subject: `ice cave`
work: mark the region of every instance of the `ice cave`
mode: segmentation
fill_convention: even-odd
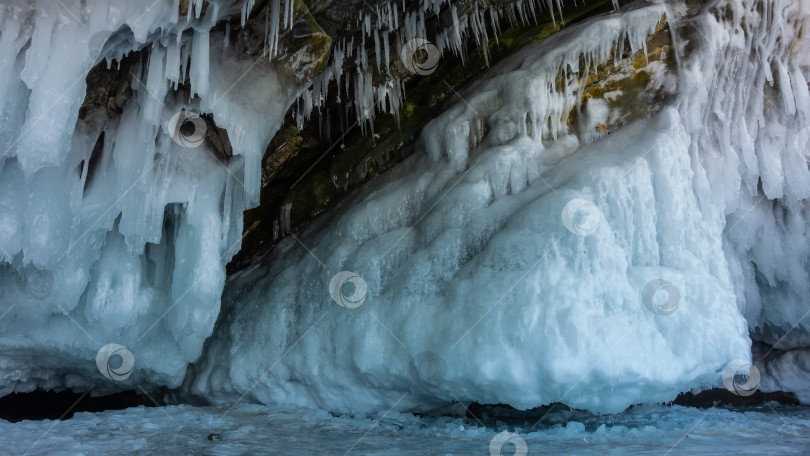
[[[615,455],[810,454],[810,0],[0,0],[0,456],[11,455]]]

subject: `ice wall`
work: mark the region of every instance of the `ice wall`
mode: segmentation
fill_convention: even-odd
[[[217,318],[227,262],[240,247],[243,210],[258,203],[261,156],[303,83],[281,76],[265,54],[245,55],[227,47],[223,28],[213,26],[247,6],[224,1],[189,1],[182,17],[179,0],[129,1],[4,1],[0,9],[0,208],[0,394],[43,388],[87,388],[94,385],[95,392],[180,385],[188,363],[196,359]],[[99,87],[85,87],[89,71],[100,61],[117,68],[127,55],[132,65],[118,98],[131,91],[131,98],[116,114],[103,103],[86,108],[98,110],[79,117],[84,99]],[[174,128],[173,119],[180,111],[211,114],[218,127],[227,129],[234,157],[218,158],[210,141],[196,133]],[[126,384],[105,379],[94,363],[101,348],[110,343],[120,344],[132,353],[136,369],[125,372]],[[201,118],[197,119],[199,129],[211,128]]]
[[[231,278],[226,288],[223,319],[188,385],[189,391],[222,401],[284,402],[347,410],[423,409],[458,401],[509,404],[523,409],[557,401],[596,412],[616,412],[638,402],[666,401],[691,388],[724,385],[720,374],[729,361],[751,359],[749,332],[766,328],[780,344],[810,328],[801,318],[808,310],[806,200],[810,186],[806,156],[809,101],[808,89],[807,1],[768,0],[712,3],[698,10],[679,3],[646,6],[596,19],[528,47],[472,84],[424,129],[414,155],[397,168],[367,185],[306,231],[285,239],[264,263]],[[659,114],[608,133],[588,134],[565,122],[576,108],[587,75],[576,73],[581,63],[609,61],[612,48],[628,44],[637,51],[665,13],[673,29],[677,52],[679,98]],[[584,112],[583,125],[598,126],[614,115],[605,104],[593,103]],[[651,67],[650,91],[668,81]]]

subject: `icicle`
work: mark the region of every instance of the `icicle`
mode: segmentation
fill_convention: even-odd
[[[359,60],[358,65],[364,70],[368,67],[367,57],[367,53],[365,43],[365,34],[361,34],[362,38],[361,39],[361,44],[359,47],[359,52],[358,56]]]
[[[178,83],[184,83],[186,79],[187,70],[187,66],[189,59],[189,46],[184,44],[180,45],[180,75],[178,79]]]
[[[553,24],[556,28],[556,22],[552,0],[546,0],[547,5],[549,9],[549,12],[551,16],[553,23]]]
[[[290,216],[292,204],[288,203],[281,206],[280,215],[280,230],[282,235],[291,232],[291,225]]]
[[[277,55],[279,40],[280,5],[280,0],[272,0],[270,14],[269,28],[270,46],[269,46],[273,56]]]
[[[270,54],[267,49],[269,40],[268,41],[269,31],[269,10],[265,8],[265,25],[263,45],[263,55],[268,55],[268,61],[272,58]]]
[[[208,81],[210,56],[209,45],[209,34],[207,30],[205,31],[195,31],[193,42],[193,48],[191,62],[189,72],[189,77],[192,89],[191,93],[200,95],[202,98],[208,94],[209,80]]]
[[[420,11],[419,14],[418,27],[417,32],[417,36],[424,38],[428,37],[427,36],[425,24],[424,11]]]
[[[290,0],[288,1],[289,7],[289,24],[288,29],[292,28],[292,27],[294,23],[294,8],[295,2],[294,0]]]
[[[340,45],[336,45],[334,49],[333,60],[333,71],[335,75],[337,91],[338,103],[340,102],[340,80],[343,73],[343,64],[346,46],[345,37]]]
[[[226,50],[229,46],[230,30],[230,22],[226,22],[226,27],[223,45]],[[265,40],[266,41],[267,40],[267,36],[266,35]]]
[[[395,1],[393,4],[393,12],[394,28],[395,30],[399,29],[398,14],[397,4]]]
[[[171,41],[167,47],[166,62],[165,78],[173,83],[175,88],[180,78],[180,51],[178,43]]]
[[[375,55],[376,64],[378,73],[381,73],[381,52],[379,34],[376,29],[373,34],[374,35]]]
[[[195,12],[195,18],[198,19],[200,18],[204,4],[204,0],[193,0],[193,4]],[[251,0],[250,3],[250,7],[248,8],[252,9],[252,5],[255,0]]]
[[[241,23],[242,27],[244,27],[249,17],[249,15],[253,8],[255,0],[248,0],[243,2],[241,15]]]
[[[371,19],[369,14],[365,14],[367,15],[364,15],[363,26],[363,32],[361,35],[364,37],[371,34]]]
[[[535,25],[538,25],[538,22],[535,10],[535,7],[534,0],[527,0],[527,5],[533,19]]]
[[[497,11],[491,8],[490,13],[490,19],[493,30],[495,41],[496,39],[496,44],[499,44],[499,39],[498,37],[500,33],[499,25],[497,19]]]
[[[451,5],[450,9],[453,23],[453,28],[448,38],[451,40],[452,46],[457,53],[462,56],[462,62],[464,65],[464,60],[462,52],[462,42],[460,29],[460,25],[458,16],[457,11],[454,5]]]
[[[385,61],[386,72],[390,74],[390,68],[389,61],[390,63],[389,39],[389,35],[388,31],[383,31],[383,45],[384,49]]]

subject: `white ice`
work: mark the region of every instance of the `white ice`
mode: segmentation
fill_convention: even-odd
[[[707,12],[688,22],[681,19],[680,6],[643,5],[568,29],[519,52],[464,90],[423,130],[412,158],[354,193],[308,229],[281,242],[263,263],[234,276],[228,283],[222,306],[226,316],[188,382],[189,391],[217,401],[245,400],[322,407],[332,410],[415,410],[461,401],[508,404],[523,409],[558,402],[600,413],[616,413],[635,403],[668,401],[693,388],[723,386],[722,369],[733,360],[751,361],[749,329],[767,328],[778,336],[807,333],[808,267],[805,199],[810,195],[810,175],[798,135],[809,119],[807,36],[799,33],[810,10],[804,1],[769,0],[766,17],[756,2],[722,3],[731,12],[722,24]],[[601,136],[584,129],[607,121],[605,105],[587,108],[580,126],[569,131],[567,113],[576,108],[584,75],[573,75],[565,87],[556,87],[559,69],[578,68],[580,60],[602,63],[626,37],[633,52],[641,49],[665,13],[673,29],[679,72],[670,76],[651,65],[651,91],[677,77],[678,99],[658,114]],[[330,280],[344,270],[363,279],[331,290],[342,307],[330,295]]]
[[[230,2],[210,2],[202,15],[203,1],[190,2],[188,17],[178,17],[178,1],[6,1],[0,7],[0,109],[4,119],[0,128],[0,313],[0,394],[44,388],[85,388],[96,383],[96,393],[119,390],[122,385],[101,382],[93,361],[100,348],[110,343],[122,344],[135,354],[137,367],[129,380],[145,388],[180,385],[188,363],[196,359],[217,318],[227,262],[240,247],[243,210],[258,204],[261,157],[288,107],[304,84],[281,75],[267,58],[226,51],[221,29],[209,38],[213,25],[234,13]],[[116,67],[126,54],[143,49],[151,50],[133,67],[132,98],[119,117],[91,112],[89,123],[77,119],[85,96],[87,72],[100,61]],[[225,163],[215,158],[212,146],[185,147],[171,137],[170,119],[183,109],[212,114],[219,127],[227,129],[235,156]],[[87,172],[91,153],[101,131],[105,133],[101,158],[90,177]],[[185,80],[196,97],[185,99],[172,89]]]

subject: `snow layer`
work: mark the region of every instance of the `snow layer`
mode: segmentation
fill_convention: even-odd
[[[808,269],[805,199],[810,195],[810,175],[797,134],[809,121],[807,36],[799,33],[810,10],[805,1],[768,0],[761,2],[721,2],[691,20],[681,19],[686,8],[656,4],[596,19],[533,45],[487,73],[424,129],[413,157],[355,194],[308,231],[284,240],[263,264],[235,276],[226,289],[223,319],[188,384],[189,391],[220,401],[245,400],[325,407],[334,410],[413,410],[463,400],[528,408],[557,401],[596,412],[614,413],[638,402],[666,401],[694,387],[722,385],[721,369],[732,360],[751,360],[749,328],[767,327],[783,336],[794,324],[807,333]],[[681,94],[674,106],[604,136],[569,130],[566,120],[577,104],[586,75],[574,74],[580,62],[607,62],[612,48],[628,42],[633,51],[640,49],[665,12],[675,32]],[[588,109],[584,125],[597,125],[608,109]],[[573,78],[557,78],[562,69]]]
[[[179,1],[28,0],[0,4],[0,109],[4,119],[0,128],[0,340],[0,394],[43,388],[86,387],[98,382],[97,393],[124,388],[180,385],[187,364],[197,358],[216,321],[225,274],[224,265],[240,247],[243,209],[258,204],[261,155],[302,84],[282,79],[266,58],[225,52],[222,31],[209,38],[213,25],[230,14],[228,2],[209,1],[203,15],[203,1],[189,1],[187,17],[179,17]],[[118,66],[125,54],[144,49],[146,55],[133,65],[130,87],[134,94],[119,116],[91,112],[86,122],[78,118],[90,69],[100,62]],[[169,126],[172,117],[183,110],[212,114],[219,127],[227,129],[235,157],[227,161],[217,160],[208,141],[198,147],[182,144]],[[134,354],[136,368],[126,386],[104,381],[93,362],[101,346],[118,342]],[[91,152],[103,131],[100,158],[90,174]],[[173,89],[185,82],[193,98],[186,99]]]
[[[0,422],[0,455],[27,455],[72,456],[105,454],[138,455],[194,454],[199,455],[310,454],[359,455],[502,455],[515,454],[511,444],[489,451],[497,436],[504,432],[514,433],[526,445],[526,455],[555,454],[591,455],[622,454],[646,455],[751,454],[803,455],[810,450],[810,412],[804,407],[787,407],[767,403],[761,407],[734,410],[675,407],[636,407],[622,414],[598,417],[580,412],[555,411],[546,416],[538,427],[532,427],[532,418],[509,423],[491,418],[474,419],[424,418],[392,412],[369,415],[333,416],[323,411],[277,406],[242,405],[233,409],[174,406],[158,408],[138,408],[100,413],[79,413],[64,422],[50,421]],[[208,440],[208,434],[218,434],[221,440]]]

